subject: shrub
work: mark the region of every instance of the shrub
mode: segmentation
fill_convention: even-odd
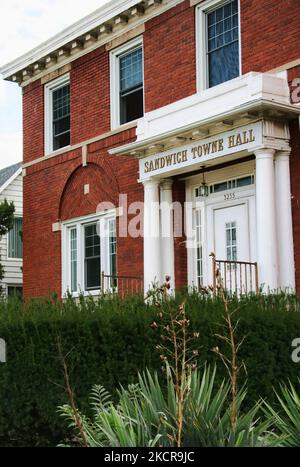
[[[159,358],[154,350],[157,343],[157,336],[150,326],[156,318],[157,312],[155,305],[146,305],[141,297],[134,297],[123,300],[113,297],[97,300],[81,299],[77,304],[70,298],[62,303],[53,297],[52,299],[34,300],[24,304],[14,301],[0,302],[0,335],[7,343],[7,364],[0,366],[0,445],[55,445],[64,439],[66,431],[57,412],[57,406],[66,404],[68,400],[65,389],[64,377],[56,342],[60,339],[63,354],[67,356],[71,382],[79,409],[89,415],[88,393],[93,385],[104,385],[114,399],[120,384],[125,387],[137,381],[137,372],[142,373],[146,367],[161,374]],[[248,380],[248,391],[244,408],[251,408],[262,395],[273,407],[276,400],[272,386],[278,389],[280,381],[290,380],[297,388],[296,367],[290,357],[292,340],[300,335],[300,323],[299,302],[297,297],[282,296],[250,297],[231,301],[229,306],[240,309],[236,315],[240,320],[237,337],[247,336],[239,354],[247,368],[248,376],[241,374],[243,381]],[[200,363],[208,362],[211,366],[218,365],[216,385],[227,376],[221,361],[211,350],[217,345],[222,346],[215,334],[220,332],[223,306],[220,300],[204,296],[178,294],[174,307],[185,300],[187,315],[194,331],[200,332],[199,345]]]

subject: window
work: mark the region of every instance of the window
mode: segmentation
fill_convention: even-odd
[[[210,186],[210,193],[216,193],[228,190],[245,187],[254,184],[254,176],[249,175],[251,176],[248,176],[223,182],[218,183]]]
[[[237,261],[237,240],[236,235],[237,231],[236,222],[229,222],[231,223],[226,223],[226,240],[227,260],[230,261]]]
[[[241,188],[254,184],[255,180],[253,175],[248,175],[250,176],[247,176],[222,182],[214,184],[209,186],[209,190],[210,194],[219,193],[225,191],[234,189]],[[200,196],[199,189],[200,188],[196,188],[195,191],[195,196],[198,197]]]
[[[199,60],[198,73],[201,89],[212,87],[237,77],[240,73],[240,51],[239,28],[239,0],[232,0],[220,2],[220,0],[213,0],[198,7],[198,33],[197,44],[199,52]]]
[[[45,141],[46,153],[50,153],[70,145],[70,87],[69,74],[56,80],[45,86]]]
[[[109,258],[111,275],[112,275],[110,287],[115,288],[117,285],[117,277],[116,279],[117,271],[117,248],[116,227],[116,223],[114,219],[109,221]]]
[[[77,291],[77,253],[78,249],[77,242],[77,228],[73,228],[71,229],[70,230],[70,256],[71,278],[71,292],[73,292]]]
[[[143,50],[142,41],[139,37],[139,39],[132,41],[117,49],[111,52],[111,89],[112,127],[116,127],[142,117],[144,113],[144,107],[143,60]]]
[[[97,290],[101,284],[101,254],[100,237],[97,231],[97,224],[92,224],[84,227],[85,249],[85,290]]]
[[[99,294],[101,289],[102,273],[110,277],[109,283],[111,287],[115,286],[117,270],[117,251],[116,228],[116,221],[114,215],[104,215],[100,217],[85,218],[81,219],[76,222],[66,223],[63,227],[63,249],[62,253],[63,271],[63,293],[69,292],[76,296],[82,292],[88,294]]]
[[[7,289],[7,296],[11,298],[13,297],[14,298],[22,299],[23,295],[23,288],[20,286],[8,286]]]
[[[22,259],[23,255],[22,231],[22,218],[18,217],[20,218],[15,217],[13,223],[13,227],[8,233],[8,257],[11,259]]]
[[[202,214],[201,210],[197,209],[195,212],[195,217],[196,239],[196,268],[197,286],[199,290],[203,285],[203,231],[202,218]]]

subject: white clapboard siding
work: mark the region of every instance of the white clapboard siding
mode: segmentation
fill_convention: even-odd
[[[8,237],[7,235],[0,238],[0,254],[1,258],[0,261],[4,268],[4,278],[2,282],[2,285],[5,290],[8,285],[12,286],[17,285],[21,286],[23,280],[22,269],[23,261],[18,259],[7,259],[8,247]],[[4,200],[5,198],[9,201],[13,201],[15,206],[15,215],[22,217],[23,213],[23,200],[22,177],[21,172],[17,177],[13,179],[11,183],[0,193],[0,202]]]

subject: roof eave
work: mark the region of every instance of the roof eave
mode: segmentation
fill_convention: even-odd
[[[22,167],[21,167],[7,180],[6,181],[1,187],[0,185],[0,196],[10,184],[22,173]]]
[[[91,13],[41,44],[23,55],[8,63],[0,68],[0,72],[5,80],[27,67],[33,63],[52,53],[69,42],[86,33],[107,21],[108,21],[125,10],[141,2],[140,1],[134,0],[111,0],[109,3]]]
[[[107,4],[74,24],[27,53],[0,68],[0,72],[4,79],[15,82],[22,86],[26,86],[32,82],[54,71],[84,55],[116,39],[123,34],[130,31],[163,12],[184,1],[185,0],[112,0]]]

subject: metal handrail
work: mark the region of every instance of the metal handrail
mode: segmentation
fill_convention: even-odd
[[[144,284],[143,277],[139,276],[134,276],[112,275],[106,274],[102,271],[101,278],[101,287],[102,293],[112,293],[123,297],[136,294],[143,292],[144,288]]]
[[[217,259],[214,253],[212,253],[213,273],[213,288],[216,292],[218,278],[221,279],[224,289],[238,294],[259,293],[258,266],[257,262],[241,261],[221,260]]]

